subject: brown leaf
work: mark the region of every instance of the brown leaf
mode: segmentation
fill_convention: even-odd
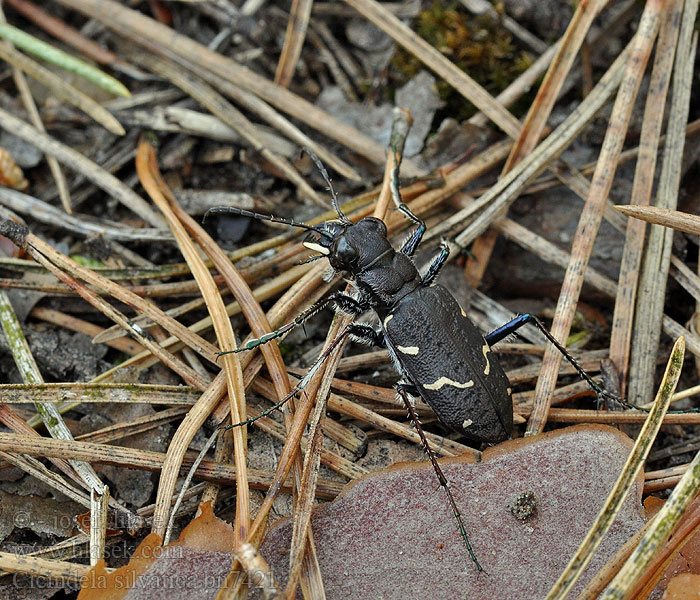
[[[311,522],[327,598],[415,598],[421,590],[430,590],[430,600],[462,598],[542,598],[562,571],[596,517],[630,452],[631,440],[616,430],[603,426],[577,426],[543,435],[507,442],[485,452],[482,463],[472,465],[459,458],[440,461],[465,522],[474,551],[489,576],[480,575],[470,560],[430,463],[407,463],[365,477],[349,485],[337,500],[314,508]],[[578,591],[621,545],[645,523],[640,501],[642,480],[637,479],[636,492],[628,496],[615,523],[576,587]],[[285,583],[291,522],[285,520],[272,527],[261,551],[280,583]],[[523,520],[515,516],[510,508],[528,491],[535,504]]]
[[[131,600],[151,598],[159,592],[170,599],[207,600],[215,598],[219,588],[224,582],[232,564],[231,550],[234,544],[234,535],[232,526],[213,515],[210,503],[204,503],[202,513],[183,530],[178,540],[165,547],[160,546],[162,539],[156,534],[149,534],[136,549],[128,565],[109,573],[105,569],[105,563],[102,559],[91,571],[78,596],[79,600],[120,600],[127,597]]]
[[[0,184],[9,187],[19,190],[25,190],[29,186],[29,182],[25,178],[21,168],[16,163],[12,155],[5,148],[0,148]]]

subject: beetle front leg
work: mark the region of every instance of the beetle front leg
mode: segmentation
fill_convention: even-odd
[[[445,264],[450,253],[450,249],[446,242],[442,242],[440,248],[440,252],[430,265],[421,279],[421,286],[427,287],[432,284]]]
[[[300,325],[329,305],[334,304],[343,312],[352,316],[357,316],[365,312],[369,309],[369,305],[341,292],[335,292],[329,296],[318,301],[299,314],[294,320],[286,324],[274,331],[264,335],[260,338],[256,338],[248,341],[242,347],[235,350],[227,351],[219,353],[221,355],[232,353],[238,353],[251,350],[272,340],[280,337],[291,330]]]
[[[261,418],[266,416],[279,409],[298,393],[304,390],[314,376],[323,364],[343,339],[349,335],[357,338],[362,337],[366,334],[365,330],[368,326],[350,323],[334,338],[311,366],[305,375],[289,393],[277,403],[257,415],[239,423],[229,425],[226,429],[250,424]]]
[[[399,203],[398,210],[414,223],[418,225],[417,229],[411,233],[409,237],[404,241],[399,251],[407,256],[412,257],[420,244],[426,230],[426,226],[423,220],[419,218],[402,202]]]

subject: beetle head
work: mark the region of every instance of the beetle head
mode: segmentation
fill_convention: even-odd
[[[393,248],[387,239],[387,230],[383,221],[372,217],[367,217],[354,224],[337,221],[327,222],[320,226],[318,230],[308,234],[303,245],[326,256],[334,269],[356,273],[365,269],[386,253]]]

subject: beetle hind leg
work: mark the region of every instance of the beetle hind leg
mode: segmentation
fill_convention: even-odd
[[[529,323],[535,326],[574,368],[582,379],[586,381],[596,394],[597,397],[601,397],[618,402],[620,402],[620,399],[603,388],[590,376],[564,346],[559,342],[536,316],[528,313],[517,316],[510,321],[485,336],[485,339],[489,346],[492,346],[505,338],[509,335],[516,332],[519,328]]]
[[[395,384],[394,388],[397,393],[397,401],[404,401],[408,400],[415,409],[417,399],[421,396],[418,389],[414,384],[404,380],[402,380]]]

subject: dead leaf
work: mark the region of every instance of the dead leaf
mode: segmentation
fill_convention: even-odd
[[[431,600],[462,598],[541,598],[558,577],[595,518],[629,454],[632,441],[617,430],[602,426],[576,426],[534,437],[507,442],[484,452],[483,463],[473,465],[460,458],[440,461],[468,529],[470,541],[488,576],[479,575],[465,548],[445,498],[428,462],[406,463],[365,477],[349,485],[336,501],[313,508],[312,527],[327,598],[416,598],[429,590]],[[645,523],[641,501],[642,479],[637,480],[635,493],[628,496],[620,514],[575,589],[579,590],[623,543]],[[290,522],[286,520],[272,527],[261,552],[272,568],[278,582],[286,583]],[[512,514],[510,506],[522,493],[531,493],[537,504],[524,521]]]
[[[209,503],[205,503],[201,514],[184,529],[177,540],[166,547],[161,546],[162,539],[156,534],[149,534],[136,549],[128,565],[109,573],[105,570],[105,563],[102,559],[91,571],[78,596],[79,600],[128,600],[151,599],[162,596],[172,600],[213,600],[231,568],[232,558],[230,551],[234,545],[233,527],[215,516]]]

